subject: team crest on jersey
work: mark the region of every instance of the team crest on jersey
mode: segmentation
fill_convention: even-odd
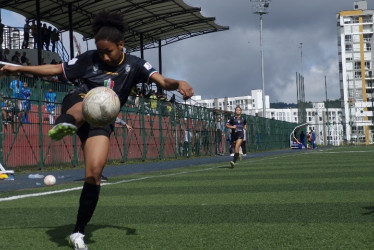
[[[131,66],[127,64],[126,63],[125,70],[127,74],[131,69]]]
[[[144,65],[144,67],[148,70],[150,70],[152,67],[153,66],[149,63],[147,61]]]
[[[105,87],[109,87],[109,88],[113,89],[114,85],[114,80],[113,82],[110,78],[104,81],[104,85]]]
[[[93,66],[93,71],[96,72],[97,72],[99,68],[97,64],[96,64],[94,65]]]

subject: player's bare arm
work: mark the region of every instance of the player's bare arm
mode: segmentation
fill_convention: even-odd
[[[232,129],[236,129],[236,125],[232,125],[232,126],[228,123],[226,123],[225,127],[228,128]]]
[[[177,90],[182,94],[184,99],[186,100],[193,96],[194,95],[194,91],[192,87],[185,81],[181,80],[177,80],[170,78],[166,78],[160,74],[156,73],[151,76],[151,81],[155,82],[158,86],[166,90]]]
[[[21,66],[5,65],[5,66],[1,68],[1,72],[5,74],[10,74],[19,72],[22,73],[27,73],[35,75],[44,76],[51,76],[60,75],[63,73],[62,69],[61,64],[45,64],[47,65],[29,66]]]

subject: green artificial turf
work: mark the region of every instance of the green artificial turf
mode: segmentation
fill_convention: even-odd
[[[374,147],[342,147],[337,148],[308,151],[303,153],[261,158],[246,158],[233,169],[228,168],[228,164],[219,163],[166,171],[111,178],[108,183],[102,186],[100,199],[93,218],[87,227],[85,240],[90,249],[270,249],[374,249]],[[67,243],[67,238],[74,226],[80,190],[0,202],[1,219],[0,228],[1,249],[70,249]],[[21,194],[77,187],[77,183],[24,191]],[[21,192],[11,192],[0,197],[13,196]]]

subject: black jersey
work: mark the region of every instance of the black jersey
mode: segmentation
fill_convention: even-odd
[[[120,100],[122,106],[127,100],[132,88],[139,83],[149,83],[150,76],[157,72],[149,63],[142,59],[132,55],[126,54],[123,62],[117,66],[112,67],[103,62],[99,57],[99,53],[95,50],[91,50],[86,52],[71,60],[62,64],[63,73],[66,79],[72,82],[76,85],[79,85],[77,89],[86,93],[93,88],[101,86],[109,87],[116,92]]]
[[[246,124],[246,120],[242,117],[239,118],[239,119],[235,117],[231,117],[228,122],[231,126],[232,126],[236,125],[236,129],[232,129],[232,133],[239,132],[243,132],[243,129]]]

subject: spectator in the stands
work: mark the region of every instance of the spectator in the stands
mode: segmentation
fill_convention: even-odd
[[[12,55],[11,61],[12,63],[17,64],[21,64],[20,59],[20,54],[17,50],[13,56]]]
[[[46,24],[44,23],[41,29],[42,44],[42,48],[46,48],[44,49],[49,50],[48,45],[49,47],[49,43],[50,35],[48,33],[48,29]]]
[[[52,28],[51,26],[48,26],[46,37],[46,41],[45,39],[46,45],[46,50],[49,51],[50,49],[49,50],[51,40]]]
[[[24,26],[24,38],[22,46],[22,49],[28,49],[29,41],[29,34],[31,27],[29,24],[29,20],[27,19],[26,18],[26,22]]]
[[[32,21],[31,30],[34,41],[34,48],[37,48],[37,38],[38,40],[37,26],[35,22],[35,20]]]
[[[56,44],[60,39],[59,37],[59,33],[56,28],[54,28],[51,34],[51,38],[50,40],[52,44],[52,52],[55,52]]]
[[[9,62],[9,54],[10,52],[8,48],[5,48],[2,54],[2,61]]]
[[[22,54],[21,59],[21,63],[22,65],[26,65],[26,63],[28,59],[26,55],[27,53],[24,51]]]

